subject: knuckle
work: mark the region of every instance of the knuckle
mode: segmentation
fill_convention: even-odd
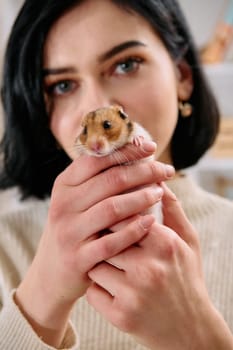
[[[64,185],[66,182],[67,174],[68,170],[66,169],[64,170],[59,174],[58,175],[55,179],[53,186],[53,189],[56,189],[62,186],[64,186]]]
[[[60,186],[62,182],[63,176],[61,172],[55,179],[54,183],[53,188],[56,188]]]
[[[136,273],[141,282],[142,287],[143,295],[147,295],[148,289],[150,292],[152,285],[154,289],[156,285],[156,289],[161,291],[165,289],[167,277],[167,273],[166,269],[165,264],[162,263],[156,260],[155,262],[154,260],[149,262],[144,262],[144,265],[138,266]]]
[[[106,172],[106,180],[109,185],[115,187],[113,188],[117,188],[121,189],[124,188],[127,182],[128,177],[127,175],[127,171],[126,167],[117,167],[119,168],[114,168],[108,169],[110,170]]]
[[[166,173],[166,169],[164,164],[157,161],[155,162],[150,162],[150,168],[153,178],[155,178],[157,182],[159,182],[167,178]]]
[[[165,265],[161,263],[157,262],[155,262],[148,267],[146,268],[144,272],[143,285],[145,290],[150,290],[152,286],[156,286],[157,290],[161,291],[165,290],[166,286],[167,275]]]
[[[104,260],[109,258],[113,256],[115,252],[115,246],[107,239],[103,238],[102,237],[100,246],[98,247],[98,251],[97,253],[99,257],[100,260]]]
[[[121,219],[121,211],[118,199],[115,197],[110,197],[112,198],[108,198],[105,202],[105,211],[106,215],[110,218],[111,222],[113,220],[117,220]]]
[[[162,177],[161,174],[161,169],[159,165],[158,166],[158,162],[150,162],[149,164],[151,173],[153,178],[157,178],[155,179],[158,180]]]
[[[152,188],[145,188],[143,191],[142,196],[140,196],[144,202],[150,206],[151,206],[156,203],[157,200],[153,190],[150,189]]]
[[[164,246],[163,256],[166,261],[173,261],[178,252],[179,248],[179,246],[178,242],[177,237],[174,236],[176,235],[172,235],[167,238],[166,243]]]
[[[136,241],[136,242],[140,239],[142,238],[142,234],[143,236],[148,229],[142,226],[142,225],[138,219],[136,227],[133,227],[130,231],[132,239]]]
[[[63,205],[61,205],[60,201],[56,201],[58,200],[54,201],[53,201],[49,211],[49,216],[51,220],[52,221],[56,222],[61,219],[61,217],[64,211]]]
[[[57,192],[52,195],[49,211],[49,215],[50,219],[56,223],[59,222],[61,222],[71,211],[70,205],[71,201],[70,196],[66,197],[62,191],[55,191]]]
[[[151,283],[156,283],[157,288],[161,290],[165,290],[166,289],[167,281],[167,273],[164,265],[162,264],[156,264],[155,268],[153,269],[153,273],[149,274],[151,275]]]

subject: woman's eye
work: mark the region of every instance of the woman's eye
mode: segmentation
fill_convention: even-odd
[[[143,62],[143,59],[139,58],[129,58],[115,64],[115,68],[114,73],[120,75],[132,73],[136,71],[140,68],[140,64],[144,63]]]
[[[48,87],[48,92],[53,95],[62,95],[67,94],[72,91],[75,87],[75,83],[71,81],[67,80],[68,81],[62,81],[55,83]]]

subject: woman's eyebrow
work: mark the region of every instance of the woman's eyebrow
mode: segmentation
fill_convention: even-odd
[[[117,54],[129,48],[139,46],[146,46],[145,44],[139,41],[135,41],[135,40],[133,41],[128,41],[120,44],[116,46],[115,46],[108,51],[101,55],[98,60],[101,63],[111,58]]]
[[[145,44],[139,41],[138,41],[132,40],[134,41],[128,41],[115,46],[108,51],[103,54],[99,56],[98,61],[101,63],[111,58],[121,52],[129,48],[140,46],[146,46]],[[67,73],[77,73],[76,69],[72,67],[62,67],[58,68],[44,68],[42,71],[43,78],[49,75],[55,75]]]

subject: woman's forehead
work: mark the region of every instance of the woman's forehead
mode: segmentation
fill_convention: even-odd
[[[148,40],[154,39],[157,37],[154,30],[146,20],[138,14],[127,11],[123,8],[119,7],[112,2],[107,0],[94,1],[88,0],[75,7],[58,19],[52,27],[48,35],[45,45],[45,59],[51,56],[55,56],[57,61],[59,61],[60,54],[66,51],[68,55],[75,52],[79,53],[80,57],[87,52],[90,56],[97,52],[100,57],[107,54],[105,53],[112,50],[120,45],[132,45],[132,43],[140,43],[137,45],[147,45]]]

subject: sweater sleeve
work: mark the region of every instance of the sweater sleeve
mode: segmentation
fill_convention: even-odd
[[[7,299],[5,304],[2,308],[0,315],[0,349],[19,350],[55,350],[55,348],[48,345],[44,343],[42,339],[36,334],[15,303],[13,298],[14,290]],[[70,322],[61,345],[59,349],[66,350],[77,350],[78,348],[77,338],[73,326]]]
[[[3,214],[0,213],[0,350],[56,350],[44,342],[33,329],[14,301],[14,293],[24,276],[34,257],[47,215],[47,202],[37,201],[35,202],[22,204],[22,208],[14,208]],[[61,345],[60,349],[74,350],[78,349],[77,339],[74,328],[70,322]]]

